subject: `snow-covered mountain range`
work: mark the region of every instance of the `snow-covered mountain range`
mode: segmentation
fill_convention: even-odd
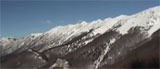
[[[113,18],[107,18],[103,20],[99,19],[95,21],[89,22],[89,23],[84,21],[80,23],[74,24],[75,25],[60,26],[53,28],[47,32],[41,33],[30,34],[30,35],[19,38],[2,38],[0,41],[0,57],[4,59],[0,62],[4,65],[4,68],[12,67],[19,68],[27,68],[25,67],[34,68],[49,68],[51,69],[56,67],[69,68],[77,68],[92,69],[96,68],[96,69],[105,67],[113,64],[117,62],[118,61],[123,60],[122,56],[126,55],[127,53],[140,47],[138,43],[143,43],[151,40],[154,33],[160,29],[160,6],[150,8],[136,14],[132,15],[121,15],[117,17]],[[31,64],[34,63],[34,65]]]

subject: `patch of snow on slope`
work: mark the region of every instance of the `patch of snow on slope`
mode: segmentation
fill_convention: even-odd
[[[106,43],[106,47],[104,51],[102,51],[100,56],[98,58],[94,63],[95,64],[95,68],[98,69],[99,64],[100,64],[104,57],[106,55],[110,48],[110,45],[116,41],[116,39],[112,38],[114,39],[111,39],[109,43]]]
[[[156,21],[152,28],[148,31],[150,37],[152,34],[153,33],[157,30],[160,29],[160,19],[159,17],[158,21]]]
[[[50,67],[49,68],[49,69],[53,69],[57,67],[58,68],[68,69],[69,65],[68,61],[64,60],[65,59],[60,59],[58,58],[56,62]]]
[[[94,40],[92,39],[85,41],[85,44],[87,44],[91,42],[92,41]]]
[[[150,37],[152,34],[153,33],[157,30],[160,29],[160,6],[152,8],[149,10],[155,11],[153,12],[149,12],[151,13],[155,13],[153,14],[154,16],[155,17],[151,17],[150,22],[151,23],[153,23],[152,27],[153,26],[148,32]]]

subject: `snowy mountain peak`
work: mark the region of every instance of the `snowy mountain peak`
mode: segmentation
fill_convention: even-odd
[[[44,33],[34,33],[30,34],[32,37],[37,37],[42,35]]]
[[[138,26],[142,27],[146,27],[144,28],[147,29],[151,28],[148,32],[150,36],[154,31],[155,31],[159,29],[160,27],[160,22],[159,24],[160,20],[160,14],[159,16],[160,10],[160,6],[152,8],[151,8],[136,14],[128,17],[128,19],[126,19],[126,20],[121,27],[117,29],[121,34],[126,34],[130,28]]]
[[[79,24],[83,25],[87,25],[88,23],[85,21],[83,21]]]

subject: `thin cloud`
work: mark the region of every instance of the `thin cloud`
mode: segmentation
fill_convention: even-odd
[[[50,20],[46,20],[41,22],[44,24],[48,24],[48,25],[52,24],[52,21]]]

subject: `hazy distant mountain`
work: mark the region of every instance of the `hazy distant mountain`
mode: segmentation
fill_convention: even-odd
[[[159,60],[159,52],[160,24],[160,6],[158,6],[143,11],[133,15],[127,16],[129,15],[123,15],[113,18],[107,18],[103,20],[99,19],[95,21],[88,23],[84,21],[80,23],[72,25],[63,26],[59,26],[52,29],[46,32],[42,33],[37,33],[22,37],[23,38],[2,38],[0,41],[0,45],[1,67],[2,69],[9,68],[15,68],[19,69],[26,68],[44,68],[48,69],[61,68],[67,69],[74,68],[72,69],[80,68],[84,69],[119,68],[139,68],[143,67],[148,68],[158,68],[159,66],[158,60]]]

